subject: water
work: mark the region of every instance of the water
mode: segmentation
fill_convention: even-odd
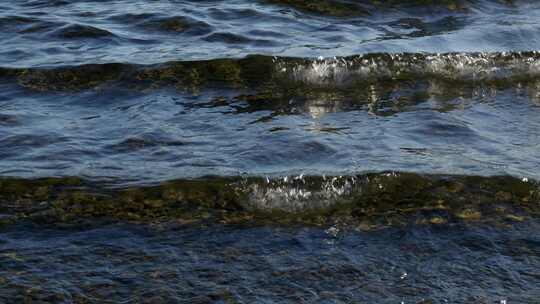
[[[263,1],[91,1],[87,0],[27,1],[0,4],[0,170],[0,301],[40,303],[194,303],[349,303],[354,301],[384,303],[533,303],[540,298],[540,249],[537,234],[540,209],[540,4],[532,1],[375,1],[299,0]]]
[[[43,66],[90,63],[123,62],[150,64],[172,60],[186,60],[240,57],[251,54],[305,57],[352,55],[377,52],[449,52],[537,50],[540,42],[539,26],[540,4],[534,1],[519,0],[375,1],[366,0],[356,1],[318,0],[309,2],[298,0],[287,1],[275,0],[192,1],[180,0],[154,1],[122,1],[118,0],[96,1],[31,1],[2,4],[0,24],[2,30],[1,39],[5,42],[0,50],[0,65],[5,66]]]
[[[530,282],[538,282],[538,254],[540,249],[538,236],[525,232],[540,228],[536,219],[533,223],[516,225],[503,231],[495,231],[491,228],[454,226],[437,228],[415,227],[404,230],[396,229],[374,232],[341,232],[336,236],[311,228],[245,228],[215,227],[201,230],[172,227],[158,227],[146,228],[117,225],[81,231],[41,230],[26,228],[3,232],[1,265],[8,265],[12,273],[2,271],[2,277],[8,281],[4,292],[6,304],[26,301],[65,302],[127,302],[188,303],[265,302],[348,303],[356,301],[383,303],[460,303],[501,303],[504,299],[509,303],[535,303],[538,299],[538,287]]]
[[[96,179],[110,178],[145,183],[205,175],[352,174],[359,172],[388,170],[477,175],[505,174],[538,179],[540,131],[540,68],[537,53],[461,53],[440,55],[405,54],[401,55],[371,55],[330,59],[299,60],[290,58],[254,57],[238,60],[223,60],[171,62],[156,66],[120,65],[98,65],[41,69],[4,69],[6,76],[2,88],[3,130],[0,171],[4,175],[32,177],[43,176],[78,176]]]

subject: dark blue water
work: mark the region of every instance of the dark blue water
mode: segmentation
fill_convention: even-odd
[[[540,295],[537,288],[540,241],[536,235],[524,235],[525,231],[540,228],[536,220],[528,224],[519,224],[503,231],[485,227],[415,227],[372,232],[338,232],[335,236],[314,228],[228,228],[218,227],[201,230],[156,227],[146,228],[119,225],[84,231],[38,230],[26,229],[5,231],[0,239],[1,263],[11,271],[2,271],[2,276],[8,279],[3,288],[4,303],[37,302],[70,302],[185,303],[350,303],[355,301],[381,303],[502,303],[535,303]]]
[[[536,1],[518,0],[507,0],[389,1],[341,1],[337,0],[293,1],[267,0],[254,1],[236,0],[228,1],[212,0],[200,1],[178,0],[156,1],[128,1],[116,0],[94,1],[62,0],[58,1],[28,0],[2,4],[0,8],[3,46],[0,50],[2,66],[59,66],[68,64],[122,62],[149,64],[173,60],[186,60],[240,57],[250,54],[305,57],[352,55],[379,52],[451,52],[536,50],[540,41],[539,27],[540,5]]]
[[[540,2],[519,0],[374,1],[366,0],[155,1],[25,0],[0,2],[0,303],[354,303],[536,303],[540,297],[540,255],[537,236],[540,200]]]

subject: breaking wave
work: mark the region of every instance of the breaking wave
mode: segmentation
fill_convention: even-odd
[[[464,53],[429,54],[413,53],[389,54],[385,53],[360,55],[347,57],[319,58],[311,59],[255,55],[239,59],[219,59],[203,61],[178,61],[155,65],[142,65],[118,63],[94,64],[48,68],[0,68],[0,77],[15,79],[21,86],[37,90],[78,90],[94,87],[112,82],[126,86],[140,86],[153,87],[167,85],[173,85],[190,88],[223,83],[240,87],[252,87],[269,86],[285,88],[301,85],[329,88],[352,88],[380,82],[416,82],[430,80],[449,82],[461,86],[471,86],[476,84],[517,85],[524,83],[536,83],[540,78],[540,52]]]
[[[540,189],[536,181],[505,176],[483,177],[473,176],[433,175],[393,172],[385,172],[350,176],[323,176],[247,177],[210,177],[192,180],[179,180],[164,182],[156,186],[122,187],[87,181],[77,178],[52,178],[31,180],[11,178],[3,178],[0,183],[0,209],[4,226],[23,220],[51,223],[76,222],[99,218],[116,219],[146,222],[150,221],[177,220],[189,223],[202,223],[210,221],[225,223],[265,223],[284,224],[297,223],[319,225],[337,224],[344,225],[400,225],[412,221],[417,223],[438,224],[466,221],[492,222],[497,221],[520,221],[540,215]]]

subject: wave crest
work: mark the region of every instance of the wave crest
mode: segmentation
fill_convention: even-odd
[[[239,59],[219,59],[204,61],[179,61],[156,65],[140,65],[120,63],[95,64],[49,68],[0,68],[0,78],[15,78],[20,85],[34,90],[77,90],[90,88],[114,81],[115,85],[121,85],[129,87],[157,87],[171,85],[183,88],[201,88],[209,85],[224,84],[228,86],[254,88],[289,89],[300,85],[318,88],[337,89],[363,87],[370,84],[394,82],[415,82],[436,80],[462,86],[474,84],[516,85],[522,83],[534,83],[540,81],[540,52],[486,53],[458,53],[436,54],[410,53],[394,54],[380,53],[336,58],[303,58],[275,57],[255,55]]]
[[[1,223],[8,224],[22,220],[30,220],[49,223],[78,222],[91,219],[125,219],[133,221],[148,221],[177,220],[193,222],[215,221],[229,223],[269,223],[340,224],[355,225],[368,221],[391,224],[413,221],[441,223],[460,221],[475,221],[484,222],[522,220],[540,215],[540,189],[537,182],[505,176],[484,177],[476,176],[428,175],[393,172],[385,172],[351,176],[305,176],[268,178],[252,177],[248,178],[218,177],[194,180],[176,180],[153,186],[118,188],[74,178],[55,178],[32,180],[3,178],[0,184],[0,210],[3,215]]]

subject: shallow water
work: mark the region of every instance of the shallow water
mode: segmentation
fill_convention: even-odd
[[[540,240],[535,232],[540,228],[538,220],[505,228],[457,226],[443,227],[413,227],[372,232],[350,231],[331,232],[313,228],[236,228],[226,227],[192,228],[116,225],[77,231],[12,227],[0,236],[0,260],[4,266],[1,272],[4,288],[0,298],[6,303],[19,303],[23,301],[127,303],[334,303],[366,302],[387,303],[485,303],[537,303],[538,297]]]
[[[540,297],[539,224],[540,198],[540,3],[519,0],[371,1],[314,0],[156,1],[27,0],[0,4],[0,170],[0,303],[354,303],[536,303]]]
[[[540,4],[534,1],[517,0],[379,1],[338,1],[334,0],[294,1],[248,1],[244,0],[224,1],[215,0],[197,1],[176,0],[160,1],[128,1],[118,0],[96,1],[56,1],[26,0],[2,5],[0,11],[0,39],[5,42],[0,48],[0,65],[20,67],[112,62],[153,63],[179,59],[184,60],[240,57],[251,54],[306,57],[351,55],[378,52],[449,52],[537,50],[540,42]]]
[[[359,172],[392,170],[428,173],[483,175],[510,175],[538,179],[540,132],[540,68],[537,53],[462,53],[439,55],[406,54],[400,55],[377,55],[315,60],[299,60],[290,58],[250,57],[241,60],[181,62],[172,62],[159,66],[107,65],[44,69],[4,69],[0,106],[3,110],[0,172],[6,176],[38,177],[57,176],[79,176],[94,179],[115,179],[119,182],[153,183],[170,179],[213,175],[354,174]]]

